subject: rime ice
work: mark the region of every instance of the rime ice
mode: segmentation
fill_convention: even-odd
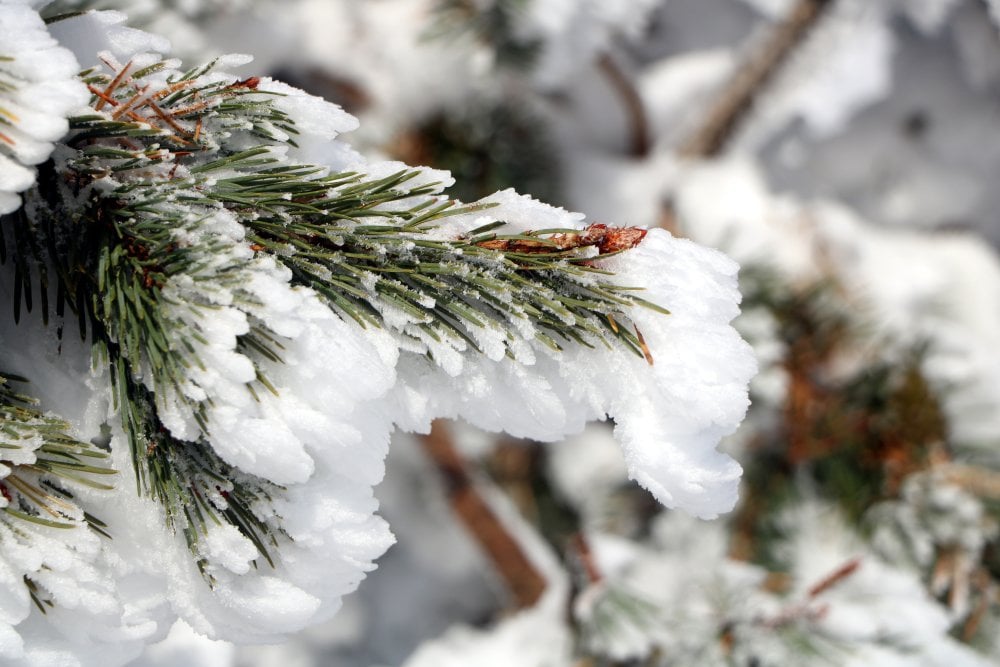
[[[734,431],[747,409],[747,383],[757,368],[749,348],[729,324],[739,311],[735,263],[720,254],[654,229],[637,247],[604,258],[594,248],[585,258],[617,287],[632,288],[658,310],[622,299],[622,325],[641,344],[645,355],[590,333],[551,345],[542,326],[512,305],[505,321],[471,328],[471,340],[437,335],[424,315],[377,300],[382,276],[366,275],[359,284],[381,317],[380,325],[362,327],[319,291],[295,282],[292,269],[250,239],[245,222],[259,213],[227,208],[202,194],[242,175],[233,165],[198,179],[219,155],[208,149],[183,165],[148,159],[137,170],[107,171],[72,196],[111,193],[124,205],[139,205],[150,221],[170,220],[160,247],[178,256],[181,268],[161,279],[145,275],[158,297],[142,314],[158,322],[157,353],[178,360],[166,382],[158,374],[149,346],[136,345],[145,329],[129,330],[127,305],[112,303],[111,343],[120,347],[136,387],[154,395],[158,434],[208,449],[225,472],[196,490],[192,502],[220,522],[185,534],[195,519],[143,492],[135,475],[130,441],[119,417],[122,378],[99,366],[86,373],[87,346],[66,343],[60,357],[52,352],[53,336],[29,337],[4,329],[3,363],[26,358],[47,407],[68,417],[82,440],[109,429],[111,454],[119,476],[112,492],[82,494],[80,507],[102,518],[115,539],[104,541],[82,527],[15,550],[4,544],[0,568],[0,655],[28,665],[50,665],[49,654],[79,665],[113,664],[130,658],[141,644],[163,636],[178,617],[205,636],[247,643],[271,642],[332,616],[393,540],[371,490],[382,479],[389,437],[395,429],[424,432],[434,419],[459,417],[484,428],[549,441],[578,432],[590,421],[613,419],[629,474],[665,504],[702,517],[713,517],[732,508],[741,467],[715,449],[721,437]],[[400,163],[368,163],[337,137],[357,122],[337,107],[270,79],[246,81],[220,71],[201,73],[197,84],[239,87],[262,106],[267,99],[283,116],[264,121],[210,117],[196,129],[175,121],[163,128],[163,110],[153,106],[182,75],[169,60],[138,85],[130,74],[157,62],[163,41],[124,27],[118,14],[96,13],[60,21],[55,31],[81,62],[111,69],[103,96],[115,95],[115,86],[135,86],[131,112],[168,139],[173,134],[201,138],[211,149],[244,150],[265,143],[261,156],[275,171],[316,163],[316,178],[347,169],[373,181],[400,171]],[[538,229],[584,230],[584,217],[505,190],[440,223],[425,239],[456,240],[489,222],[504,223],[501,233],[516,234]],[[65,638],[38,611],[32,611],[20,577],[26,574],[43,586],[59,607],[87,610],[93,618]],[[445,205],[450,175],[426,168],[413,174],[407,207]],[[66,127],[29,112],[24,119],[46,141],[56,140]],[[0,18],[15,14],[50,41],[35,13],[24,7],[0,3]],[[248,515],[272,531],[265,551],[240,527]],[[566,327],[577,325],[577,316],[552,302],[547,313]],[[260,491],[246,509],[233,500],[237,484]],[[58,154],[57,169],[71,170],[83,158],[68,149]],[[370,210],[391,217],[403,204],[389,200]],[[155,185],[174,178],[191,179],[169,191]],[[416,258],[413,240],[391,251]],[[41,196],[28,194],[32,213],[44,209]],[[290,119],[299,133],[293,147],[283,119]],[[31,185],[25,179],[4,188],[10,195]],[[66,59],[66,51],[53,46],[47,59]],[[495,295],[502,304],[517,304],[512,293]],[[45,160],[47,146],[25,162]],[[427,296],[419,304],[430,311],[437,302]],[[42,327],[34,316],[20,327]],[[500,258],[484,274],[497,275]],[[69,384],[62,366],[75,368]]]
[[[82,83],[74,78],[79,68],[70,52],[58,44],[48,33],[42,20],[35,11],[23,4],[0,3],[0,97],[0,122],[2,138],[0,142],[0,213],[8,213],[20,206],[17,193],[30,187],[35,179],[33,166],[45,161],[52,150],[54,142],[63,136],[69,128],[66,119],[70,112],[87,103],[87,93]]]

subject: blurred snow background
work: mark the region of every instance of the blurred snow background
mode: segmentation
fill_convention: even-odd
[[[139,25],[171,38],[175,53],[190,62],[233,51],[255,55],[247,74],[270,74],[341,104],[362,121],[352,145],[369,154],[451,169],[468,199],[510,186],[606,223],[658,226],[723,250],[742,263],[745,312],[739,323],[762,363],[749,419],[727,446],[746,469],[742,504],[732,516],[708,523],[667,512],[627,480],[616,447],[602,426],[555,447],[501,440],[453,424],[447,445],[465,458],[470,484],[520,558],[498,567],[485,530],[457,519],[454,480],[441,475],[441,456],[414,437],[395,441],[378,495],[398,541],[332,622],[279,647],[238,647],[206,641],[181,626],[136,662],[140,665],[238,667],[503,665],[569,667],[608,665],[988,665],[1000,660],[997,525],[1000,496],[1000,187],[1000,5],[982,0],[245,0],[183,1],[84,2],[121,8]],[[537,596],[511,594],[520,575]]]

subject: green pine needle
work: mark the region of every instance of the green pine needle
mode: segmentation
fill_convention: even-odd
[[[208,76],[214,62],[156,82],[144,77],[163,77],[166,62],[134,70],[131,63],[116,71],[89,70],[80,76],[92,91],[92,112],[70,119],[69,156],[40,166],[36,186],[24,194],[28,205],[2,221],[0,260],[13,259],[15,318],[38,305],[46,322],[53,307],[57,318],[73,313],[81,336],[93,341],[96,361],[110,370],[116,403],[130,448],[138,492],[162,503],[170,526],[183,534],[207,580],[213,579],[199,544],[211,524],[230,523],[252,542],[269,565],[281,531],[280,519],[261,520],[253,508],[268,504],[281,487],[239,473],[218,458],[208,440],[207,402],[185,398],[190,368],[205,368],[194,342],[205,342],[200,331],[176,312],[194,312],[195,320],[212,318],[213,303],[175,303],[164,288],[181,278],[233,293],[236,307],[252,310],[251,297],[241,291],[242,264],[215,265],[238,241],[200,232],[199,225],[217,215],[233,216],[245,228],[245,247],[271,256],[290,270],[293,284],[311,287],[334,311],[364,327],[384,327],[387,306],[408,314],[410,323],[393,334],[477,351],[477,329],[501,332],[509,356],[528,330],[543,345],[557,352],[566,344],[618,346],[649,358],[640,334],[634,332],[626,312],[633,307],[659,308],[609,280],[608,272],[593,266],[593,249],[565,248],[551,240],[564,229],[500,236],[502,221],[485,225],[462,238],[443,238],[437,228],[450,217],[489,210],[490,203],[463,204],[438,195],[439,185],[420,182],[418,170],[406,169],[378,179],[355,173],[330,173],[322,166],[290,163],[275,146],[292,145],[297,134],[291,119],[273,103],[276,95],[257,90],[259,79],[234,81]],[[260,366],[282,360],[282,338],[250,316],[250,330],[237,339],[237,349],[258,365],[257,380],[246,387],[252,395],[277,392]],[[202,433],[189,443],[172,437],[157,416],[157,404],[169,396],[186,402]],[[48,461],[38,470],[82,483],[101,466]],[[506,251],[490,243],[505,242]]]
[[[12,388],[12,382],[27,382],[16,376],[0,373],[0,464],[12,470],[8,475],[0,479],[0,490],[8,501],[4,511],[6,516],[48,527],[69,528],[87,525],[101,529],[105,527],[99,520],[84,514],[72,502],[73,495],[64,485],[68,483],[106,491],[114,489],[110,477],[117,473],[108,465],[108,452],[69,436],[70,425],[62,419],[39,412],[36,400]],[[16,453],[30,451],[35,459],[29,463],[14,463],[23,459]]]

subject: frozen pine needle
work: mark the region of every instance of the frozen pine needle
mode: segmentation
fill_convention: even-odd
[[[337,137],[358,125],[344,110],[270,78],[232,76],[225,69],[245,61],[230,56],[188,70],[157,54],[158,40],[120,25],[121,15],[91,12],[60,18],[52,35],[95,34],[124,48],[77,54],[84,100],[67,115],[68,130],[2,219],[0,257],[11,323],[0,328],[0,362],[27,366],[49,413],[31,413],[34,432],[0,480],[7,523],[0,525],[0,566],[10,559],[23,576],[1,591],[15,601],[11,623],[0,618],[0,658],[20,659],[42,646],[87,665],[105,664],[108,644],[120,640],[124,657],[152,636],[163,619],[182,618],[203,634],[250,643],[271,642],[332,615],[393,540],[372,493],[382,478],[389,435],[396,430],[425,432],[436,417],[460,417],[480,427],[543,440],[557,440],[592,420],[614,419],[630,475],[667,505],[707,518],[732,509],[741,468],[715,445],[743,419],[754,360],[730,322],[738,312],[737,265],[724,256],[656,230],[596,223],[508,190],[468,203],[447,196],[448,173],[363,159]],[[95,603],[78,634],[18,634],[38,609],[74,608],[81,589]],[[73,572],[20,557],[36,548],[54,556],[72,551]],[[2,530],[35,530],[23,551],[8,551]],[[15,419],[3,412],[2,430],[18,429]],[[67,524],[60,538],[43,532]]]

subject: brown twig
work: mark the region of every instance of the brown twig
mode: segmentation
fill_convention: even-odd
[[[970,643],[979,631],[995,597],[996,588],[988,571],[984,568],[979,568],[975,575],[975,584],[979,594],[976,605],[971,611],[962,626],[960,635],[963,642]]]
[[[834,587],[857,571],[861,565],[861,558],[853,558],[842,565],[808,589],[807,595],[810,599],[815,598]]]
[[[802,41],[821,16],[823,10],[833,4],[833,0],[799,0],[784,21],[778,25],[766,43],[747,60],[730,81],[702,125],[680,148],[680,154],[687,157],[712,157],[720,154],[739,123],[747,114],[762,89],[774,76],[788,57]]]
[[[466,528],[491,560],[510,591],[518,608],[525,608],[535,605],[547,586],[545,579],[526,555],[518,542],[510,533],[477,490],[462,458],[456,448],[446,425],[439,421],[434,423],[430,433],[422,438],[424,449],[443,476],[447,494],[453,509]]]
[[[596,247],[599,254],[612,254],[633,248],[639,245],[648,233],[646,229],[635,227],[615,227],[599,223],[595,223],[580,231],[555,234],[547,237],[507,239],[503,238],[480,241],[475,244],[483,248],[505,252],[530,254],[535,253],[548,253],[588,247]]]
[[[587,578],[588,583],[595,584],[602,581],[604,577],[598,566],[589,542],[584,533],[578,532],[573,535],[572,540],[573,548],[581,566]]]
[[[102,91],[98,92],[91,87],[91,89],[100,99],[95,106],[95,110],[100,111],[106,102],[114,102],[111,96],[125,78],[133,65],[130,60],[118,71],[116,75],[106,88]],[[114,65],[107,60],[102,58],[103,62],[111,69],[115,69]]]
[[[935,472],[939,474],[947,481],[960,487],[964,490],[974,495],[991,500],[1000,500],[1000,472],[957,463],[946,463],[936,467]]]
[[[757,622],[762,628],[777,629],[802,620],[809,622],[816,622],[823,618],[829,612],[830,606],[817,600],[820,595],[838,586],[857,572],[861,565],[861,558],[852,558],[825,576],[807,590],[804,598],[778,611],[777,615],[759,618]]]
[[[652,144],[647,113],[642,99],[637,89],[632,81],[609,54],[605,53],[598,59],[597,66],[600,71],[617,93],[623,105],[629,120],[630,137],[629,142],[629,155],[638,158],[648,156]]]

